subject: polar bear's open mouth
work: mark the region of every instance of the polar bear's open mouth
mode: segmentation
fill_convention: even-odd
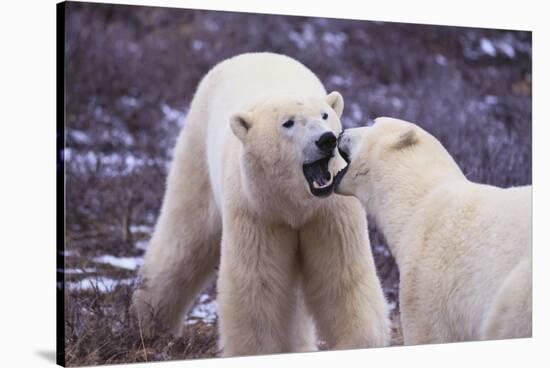
[[[314,196],[321,197],[325,197],[331,194],[334,188],[341,180],[347,170],[348,166],[346,166],[340,170],[334,176],[329,167],[330,161],[333,157],[332,155],[310,163],[303,163],[303,169],[304,175],[308,183],[310,191]],[[345,160],[347,164],[349,162]]]

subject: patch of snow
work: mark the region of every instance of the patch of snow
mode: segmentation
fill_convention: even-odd
[[[128,156],[125,158],[125,162],[129,169],[131,170],[135,168],[138,164],[138,161],[140,161],[133,156]]]
[[[516,56],[517,52],[526,52],[530,54],[530,45],[528,41],[526,46],[526,44],[518,39],[512,34],[505,34],[498,38],[491,39],[483,37],[479,41],[479,48],[476,50],[472,49],[472,45],[467,45],[466,56],[473,59],[477,59],[483,55],[488,55],[492,57],[496,57],[500,55],[512,59]]]
[[[484,100],[485,104],[492,105],[494,105],[498,103],[498,98],[496,96],[490,95],[486,95],[484,98]]]
[[[129,229],[131,233],[148,233],[148,234],[152,233],[153,229],[154,228],[148,225],[142,224],[140,225],[131,225]]]
[[[435,60],[437,64],[444,66],[446,66],[448,62],[447,63],[447,59],[443,56],[444,55],[438,54],[435,56]]]
[[[61,269],[57,269],[57,272],[61,272],[67,274],[78,274],[91,273],[96,272],[96,269],[92,268],[85,268],[83,269],[64,269],[66,270]]]
[[[344,44],[347,40],[346,34],[341,32],[336,33],[328,32],[324,32],[322,38],[323,42],[329,47],[325,50],[329,56],[334,56],[341,51]]]
[[[204,47],[204,42],[200,40],[193,40],[191,45],[193,49],[193,50],[198,51],[202,50]]]
[[[329,82],[337,86],[350,86],[351,84],[351,78],[338,75],[331,75],[333,76],[329,77]]]
[[[393,108],[399,110],[403,107],[403,102],[397,97],[391,97],[390,101],[391,103]]]
[[[133,42],[129,42],[127,48],[131,53],[136,54],[141,54],[139,45],[137,43]]]
[[[94,115],[95,119],[99,122],[105,123],[109,123],[113,121],[113,120],[106,110],[99,106],[96,106],[94,110]]]
[[[105,154],[100,152],[88,151],[84,153],[79,152],[70,155],[71,161],[72,162],[78,165],[82,165],[85,167],[96,167],[99,163],[107,175],[122,175],[127,174],[136,169],[150,165],[154,165],[156,161],[152,158],[142,158],[134,156],[128,153],[128,154],[123,155],[116,153]]]
[[[512,40],[509,41],[513,43],[514,51],[515,50],[519,52],[526,53],[530,55],[532,54],[532,46],[531,42],[527,41],[523,41],[516,39]],[[508,38],[508,40],[512,38],[511,34]]]
[[[111,255],[104,255],[99,257],[94,258],[93,261],[99,263],[107,264],[111,265],[115,267],[122,268],[130,270],[136,270],[139,266],[143,265],[143,257],[115,257]]]
[[[219,31],[220,27],[219,24],[211,19],[206,19],[206,21],[204,23],[205,28],[209,31],[211,32],[215,32]]]
[[[336,85],[344,85],[345,81],[345,80],[342,76],[336,75],[334,75],[329,78],[329,80],[330,82]]]
[[[68,289],[77,290],[97,290],[105,293],[110,292],[118,285],[130,285],[135,281],[132,279],[115,279],[104,277],[95,277],[93,278],[85,278],[81,280],[73,282],[66,282],[65,284]]]
[[[162,104],[161,109],[166,119],[170,122],[175,122],[178,126],[183,127],[186,115],[185,111],[178,110],[166,104]]]
[[[379,254],[381,254],[385,256],[389,256],[390,254],[389,250],[384,246],[380,244],[376,244],[374,247],[374,251]]]
[[[335,33],[329,32],[325,32],[323,35],[323,41],[328,44],[337,48],[341,48],[347,40],[347,37],[345,33],[341,32]]]
[[[201,321],[205,323],[214,323],[217,318],[217,301],[210,298],[208,294],[204,293],[200,295],[198,302],[194,308],[190,311],[185,319],[185,324],[191,325]]]
[[[529,41],[525,42],[521,40],[512,33],[507,33],[495,38],[482,37],[478,40],[475,33],[468,33],[466,37],[462,39],[463,50],[465,57],[473,60],[477,60],[485,56],[494,57],[504,57],[512,59],[516,56],[518,52],[523,52],[531,54],[531,46]]]
[[[137,249],[146,250],[149,243],[149,240],[140,240],[136,242],[135,243],[134,245]]]
[[[357,103],[353,103],[351,106],[351,116],[354,121],[357,122],[357,123],[361,121],[363,117],[363,113],[360,107]]]
[[[316,39],[314,31],[314,27],[309,23],[305,23],[302,28],[302,32],[300,33],[293,31],[289,33],[288,37],[295,45],[297,48],[304,49],[308,46],[314,43]]]
[[[499,51],[506,55],[509,58],[514,58],[515,56],[515,51],[513,46],[509,43],[503,40],[496,42],[495,45]]]
[[[78,256],[78,252],[75,250],[63,250],[65,251],[61,251],[60,254],[65,257],[69,257]]]
[[[496,48],[490,40],[486,38],[482,38],[480,41],[480,47],[483,52],[493,57],[496,56],[497,52]]]
[[[135,108],[140,106],[141,105],[139,101],[139,100],[134,97],[128,96],[125,96],[121,97],[121,103],[126,106],[128,107]]]
[[[81,144],[87,144],[91,143],[91,140],[86,133],[79,130],[76,130],[72,129],[68,131],[68,136],[69,134],[70,138]]]
[[[71,159],[72,155],[72,150],[69,148],[64,148],[62,151],[62,157],[64,161],[69,161]]]
[[[128,147],[133,145],[134,143],[134,139],[132,135],[126,132],[122,131],[118,131],[117,134],[116,134],[118,138],[120,138],[124,145]]]

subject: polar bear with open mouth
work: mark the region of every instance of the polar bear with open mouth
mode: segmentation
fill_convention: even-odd
[[[346,130],[340,137],[339,148],[343,156],[350,161],[346,174],[336,188],[336,192],[357,197],[381,229],[400,271],[400,303],[402,327],[405,344],[437,343],[456,341],[526,337],[531,336],[532,298],[531,208],[532,196],[531,186],[504,189],[470,182],[463,174],[451,156],[435,138],[414,124],[392,118],[378,118],[373,126]]]
[[[387,306],[376,271],[369,244],[365,212],[355,198],[331,195],[346,166],[337,149],[337,137],[342,130],[340,121],[344,101],[338,92],[327,93],[317,77],[299,62],[288,57],[269,53],[256,53],[236,56],[217,65],[201,81],[193,99],[184,128],[179,136],[160,215],[141,270],[142,284],[134,295],[133,305],[146,332],[158,325],[174,329],[197,295],[215,273],[215,268],[219,264],[218,291],[220,346],[224,355],[238,355],[316,350],[317,337],[325,340],[330,348],[353,348],[383,346],[389,342],[389,326]]]

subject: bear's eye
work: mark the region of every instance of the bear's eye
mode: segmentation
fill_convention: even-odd
[[[284,123],[283,122],[283,126],[286,128],[289,128],[293,126],[294,124],[294,120],[290,119],[288,120]]]
[[[325,120],[328,118],[328,114],[327,113],[323,113],[322,115],[322,119]]]

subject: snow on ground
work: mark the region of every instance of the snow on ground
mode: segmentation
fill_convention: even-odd
[[[85,132],[78,130],[74,129],[70,129],[67,133],[68,136],[73,139],[76,143],[85,144],[90,144],[92,141]]]
[[[114,290],[117,285],[131,285],[134,281],[134,279],[114,279],[106,277],[92,277],[88,278],[85,278],[81,280],[72,282],[66,282],[65,284],[66,288],[73,290],[97,290],[104,293],[110,292]]]
[[[316,37],[315,33],[314,28],[311,24],[305,23],[302,28],[302,32],[301,33],[293,31],[289,32],[288,37],[293,44],[300,49],[304,49],[316,41]]]
[[[150,165],[155,165],[155,160],[152,158],[147,158],[137,157],[129,153],[123,155],[118,153],[110,153],[108,154],[100,152],[90,151],[74,153],[69,149],[64,149],[64,157],[66,161],[70,161],[76,164],[86,167],[94,167],[100,164],[105,167],[105,175],[122,175],[127,174],[142,167]]]
[[[351,86],[352,82],[352,80],[350,76],[346,76],[346,77],[339,75],[333,75],[329,78],[329,82],[335,85],[336,86],[344,86],[348,87]]]
[[[205,43],[203,41],[199,40],[193,40],[192,42],[192,46],[193,50],[198,51],[203,49],[205,45]]]
[[[115,257],[111,255],[102,255],[104,256],[97,257],[92,260],[95,262],[109,264],[113,266],[130,270],[134,270],[143,264],[143,257]]]
[[[140,241],[136,241],[134,245],[137,249],[146,250],[149,242],[149,240],[138,240]]]
[[[166,104],[162,104],[161,109],[166,119],[170,122],[175,122],[179,127],[183,127],[184,125],[185,120],[186,116],[186,112],[172,107]]]
[[[382,254],[385,256],[389,256],[390,254],[388,248],[381,244],[376,244],[374,247],[374,251],[377,253]]]
[[[151,235],[153,231],[153,227],[148,225],[143,224],[139,225],[131,225],[130,228],[130,232],[133,234],[147,234],[147,238],[138,240],[134,243],[134,246],[138,249],[142,250],[146,250],[149,242],[150,240],[150,235]]]
[[[524,53],[531,54],[531,46],[530,42],[520,40],[510,33],[504,33],[497,37],[490,38],[486,37],[477,38],[475,33],[473,32],[467,34],[463,41],[463,50],[465,57],[474,60],[476,60],[484,56],[495,58],[500,56],[511,59],[515,58],[518,53]]]
[[[199,296],[198,301],[196,305],[187,315],[185,319],[185,323],[189,325],[195,324],[200,321],[206,323],[214,323],[217,318],[217,303],[215,299],[211,299],[209,295],[204,293]]]
[[[142,224],[140,225],[131,225],[130,228],[130,232],[135,233],[152,233],[153,229],[151,226]]]
[[[61,251],[60,254],[65,257],[73,257],[78,256],[78,252],[75,250],[63,250],[65,251]]]
[[[137,99],[135,97],[129,96],[123,96],[122,98],[121,96],[120,102],[124,105],[132,108],[136,108],[141,106],[141,102]]]
[[[493,44],[490,40],[486,38],[482,38],[480,41],[480,47],[481,49],[484,53],[494,57],[495,56],[497,55],[497,50]]]
[[[447,60],[443,55],[439,54],[438,53],[435,57],[436,62],[440,65],[445,66],[448,64]]]
[[[358,125],[362,122],[363,116],[362,108],[356,103],[353,103],[351,106],[351,116],[353,121]]]
[[[57,272],[61,272],[67,274],[83,274],[92,273],[96,272],[96,269],[92,268],[85,268],[81,269],[57,269]]]
[[[324,32],[322,38],[323,41],[327,47],[324,51],[330,56],[335,56],[340,53],[347,40],[347,35],[342,32],[332,33],[334,32]]]

